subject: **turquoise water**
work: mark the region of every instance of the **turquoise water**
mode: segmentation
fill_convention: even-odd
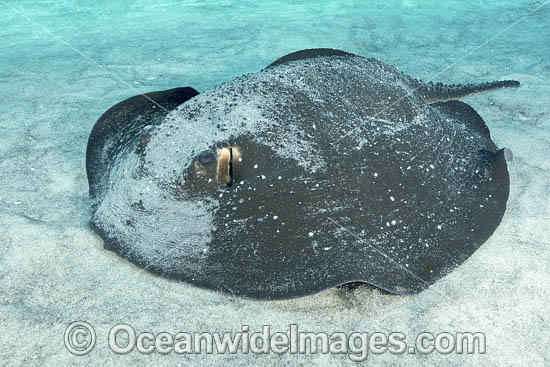
[[[487,355],[370,356],[369,365],[545,365],[550,357],[540,341],[548,340],[548,319],[550,240],[547,228],[550,212],[548,199],[550,126],[548,102],[550,98],[550,3],[528,1],[250,1],[129,1],[0,1],[0,318],[5,332],[0,333],[0,354],[7,365],[30,364],[90,364],[90,358],[70,356],[61,342],[66,324],[81,318],[95,324],[103,342],[89,357],[97,364],[145,364],[153,359],[157,365],[224,363],[243,365],[257,363],[254,355],[171,357],[147,359],[135,353],[120,359],[106,348],[104,341],[110,326],[123,320],[149,331],[184,329],[191,331],[238,330],[243,323],[258,331],[264,322],[284,331],[292,321],[312,330],[351,331],[401,330],[411,335],[421,331],[482,330],[491,344]],[[258,71],[280,56],[303,48],[328,47],[377,58],[423,80],[459,83],[515,78],[523,83],[520,89],[475,97],[467,101],[484,117],[498,146],[512,148],[516,159],[510,170],[512,184],[508,211],[499,230],[474,257],[431,289],[416,297],[391,296],[367,289],[350,295],[334,290],[300,300],[267,303],[238,300],[146,275],[102,249],[101,240],[88,229],[90,214],[84,156],[89,132],[99,116],[112,105],[135,94],[187,85],[203,91],[243,74]],[[265,365],[296,364],[334,365],[352,363],[346,356],[316,355],[261,356]]]

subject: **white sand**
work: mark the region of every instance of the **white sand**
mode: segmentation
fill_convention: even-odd
[[[368,5],[358,0],[341,5],[323,0],[299,5],[225,1],[202,5],[198,2],[156,4],[138,0],[130,6],[118,2],[106,9],[90,2],[33,2],[28,0],[9,3],[128,83],[121,82],[0,2],[0,255],[0,365],[8,365],[242,365],[306,365],[327,366],[352,364],[347,355],[292,354],[257,356],[253,354],[197,355],[116,355],[107,346],[108,329],[123,321],[139,331],[161,332],[240,331],[242,325],[249,325],[251,331],[261,331],[262,324],[272,325],[272,331],[286,331],[296,322],[300,330],[336,332],[404,332],[410,343],[419,332],[481,331],[487,336],[486,355],[369,355],[367,365],[482,366],[544,366],[550,364],[550,286],[550,160],[550,56],[549,35],[550,4],[476,50],[479,46],[543,2],[501,1],[480,7],[476,1],[429,2],[411,0],[390,1],[388,5]],[[510,166],[511,189],[507,212],[499,229],[467,262],[423,293],[407,297],[388,295],[367,287],[352,292],[335,289],[313,296],[288,301],[262,302],[239,299],[151,276],[102,248],[102,240],[87,227],[90,216],[84,160],[87,137],[96,119],[112,104],[137,93],[130,85],[143,92],[187,85],[202,91],[241,74],[256,71],[288,52],[309,47],[332,47],[380,59],[399,67],[413,77],[450,83],[513,79],[522,81],[521,89],[477,96],[467,100],[487,122],[497,146],[513,149],[515,160]],[[85,319],[95,327],[98,341],[94,350],[85,357],[72,356],[63,345],[63,333],[69,322]]]

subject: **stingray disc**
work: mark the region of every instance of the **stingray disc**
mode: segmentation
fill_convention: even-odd
[[[518,86],[512,81],[449,87],[418,82],[385,63],[339,51],[322,49],[303,51],[286,56],[259,72],[234,79],[200,95],[189,88],[161,112],[147,98],[112,107],[98,122],[88,144],[87,165],[93,209],[92,226],[104,238],[106,247],[151,272],[212,289],[252,298],[275,299],[302,296],[349,282],[365,282],[399,294],[420,292],[463,262],[495,231],[504,213],[509,191],[509,179],[504,151],[497,149],[482,118],[467,104],[447,99],[501,87]]]

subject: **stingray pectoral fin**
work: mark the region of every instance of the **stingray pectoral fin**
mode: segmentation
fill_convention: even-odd
[[[455,85],[445,85],[441,83],[433,83],[421,84],[419,88],[420,93],[425,102],[429,104],[454,100],[470,97],[479,94],[489,92],[500,89],[509,88],[516,88],[520,86],[520,82],[513,80],[505,80],[501,81],[496,81],[477,84]]]
[[[281,57],[269,65],[266,69],[282,64],[290,62],[299,60],[316,58],[320,57],[337,56],[341,56],[362,57],[357,55],[343,51],[335,49],[325,48],[317,48],[313,49],[307,49],[294,52]]]
[[[167,114],[186,101],[199,94],[196,90],[190,87],[182,87],[161,91],[157,91],[131,97],[109,108],[96,122],[89,137],[86,153],[86,168],[90,191],[90,197],[94,203],[103,196],[105,182],[108,177],[114,157],[131,142],[133,137],[147,126],[158,125],[163,121]]]
[[[457,100],[452,100],[450,101],[433,103],[431,107],[444,113],[448,116],[470,128],[482,135],[490,139],[490,131],[482,117],[468,104]]]

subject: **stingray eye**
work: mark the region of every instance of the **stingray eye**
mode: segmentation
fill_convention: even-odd
[[[234,168],[236,163],[241,161],[241,155],[240,148],[236,146],[229,146],[217,149],[218,158],[217,161],[217,179],[219,183],[225,183],[228,187],[232,186],[234,179]]]
[[[216,160],[216,156],[215,152],[211,150],[207,150],[200,153],[197,157],[198,162],[203,166],[207,166],[213,164]]]

